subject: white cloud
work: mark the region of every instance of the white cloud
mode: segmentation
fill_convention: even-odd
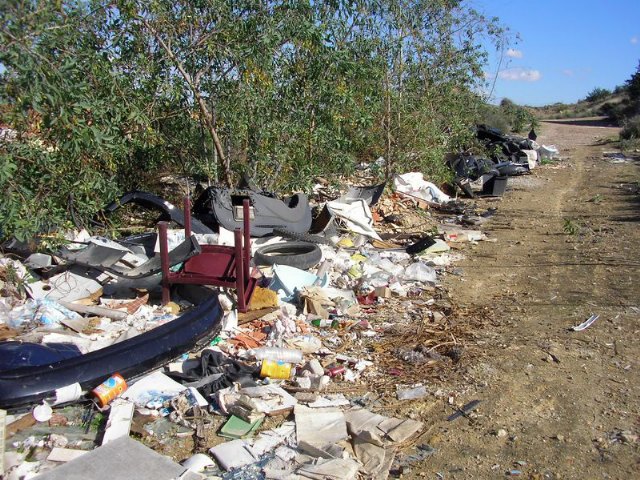
[[[521,58],[523,57],[523,53],[522,51],[510,48],[509,48],[506,53],[507,57],[514,58]]]
[[[534,82],[540,80],[542,76],[540,71],[532,69],[526,69],[517,67],[519,68],[513,68],[500,71],[498,75],[500,79],[511,81],[521,81]]]
[[[562,72],[565,76],[571,77],[574,76],[574,72],[575,73],[572,69],[566,69],[562,70]]]
[[[637,44],[639,40],[637,36],[635,36],[630,39],[630,43],[635,45],[636,44]]]

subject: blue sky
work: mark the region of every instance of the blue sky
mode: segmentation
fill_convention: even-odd
[[[498,75],[495,85],[492,102],[497,103],[505,96],[518,104],[539,106],[559,102],[571,103],[584,98],[595,87],[611,89],[624,83],[635,71],[640,60],[640,0],[469,0],[469,4],[486,15],[499,17],[502,24],[520,37],[503,56],[502,65],[498,70],[500,54],[492,48],[490,62],[486,70],[490,88],[497,71]]]

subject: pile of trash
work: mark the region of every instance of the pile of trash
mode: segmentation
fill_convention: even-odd
[[[394,178],[395,193],[384,195],[384,185],[352,187],[333,200],[311,203],[302,193],[282,200],[248,185],[236,190],[209,188],[182,211],[164,200],[144,192],[130,192],[105,210],[111,212],[129,202],[157,210],[176,227],[114,241],[80,232],[70,236],[68,245],[51,254],[7,255],[0,259],[0,407],[7,433],[4,478],[93,478],[91,472],[108,469],[112,478],[286,478],[319,479],[386,478],[435,452],[420,440],[425,426],[416,417],[378,414],[390,392],[398,402],[448,396],[427,384],[431,370],[454,368],[464,354],[460,327],[448,322],[451,306],[439,284],[443,273],[461,274],[454,263],[464,257],[460,245],[490,240],[479,228],[494,213],[454,199],[416,172]],[[172,443],[191,442],[184,451],[170,451]],[[139,437],[154,450],[129,437]],[[183,462],[178,464],[153,449]],[[422,224],[410,216],[418,211]]]
[[[475,192],[480,192],[485,195],[500,196],[504,193],[509,177],[528,174],[542,161],[547,161],[559,159],[559,152],[556,146],[539,145],[536,141],[537,136],[532,128],[527,138],[516,135],[507,135],[496,129],[485,125],[478,125],[476,131],[476,137],[491,154],[488,158],[474,155],[452,155],[448,160],[448,164],[455,175],[454,183],[470,197],[474,197]]]

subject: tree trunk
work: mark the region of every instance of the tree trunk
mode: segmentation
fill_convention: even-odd
[[[391,106],[389,73],[388,68],[385,75],[385,114],[384,116],[385,120],[384,124],[386,136],[385,147],[385,177],[386,181],[389,181],[391,174],[392,154],[391,117]]]
[[[143,24],[151,31],[158,42],[165,51],[167,55],[189,86],[195,98],[204,121],[207,130],[212,138],[222,170],[222,177],[227,187],[232,187],[232,180],[230,164],[229,160],[225,154],[214,124],[213,117],[200,93],[199,89],[200,77],[205,70],[202,70],[196,74],[194,79],[186,70],[183,64],[175,55],[170,46],[154,28],[150,24],[147,20],[143,19]]]
[[[206,125],[207,129],[213,140],[222,171],[222,177],[227,187],[232,187],[232,179],[229,159],[225,156],[224,151],[213,122],[213,117],[206,104],[206,103],[196,88],[192,88],[193,92]]]

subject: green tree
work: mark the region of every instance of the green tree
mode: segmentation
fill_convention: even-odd
[[[334,0],[326,3],[303,0],[159,0],[19,1],[9,0],[0,13],[0,61],[6,70],[0,75],[0,99],[5,121],[18,131],[18,140],[0,145],[0,185],[7,193],[7,200],[0,208],[3,236],[21,232],[24,236],[68,220],[68,200],[73,195],[76,210],[85,220],[122,190],[150,182],[158,173],[175,171],[202,176],[231,185],[237,173],[249,173],[258,184],[279,190],[310,189],[315,175],[347,176],[358,162],[387,157],[387,178],[395,172],[419,169],[437,180],[445,177],[444,153],[465,148],[483,101],[477,92],[484,81],[482,39],[503,38],[496,19],[486,19],[461,0]]]
[[[0,63],[6,68],[0,79],[0,99],[6,122],[18,131],[18,140],[0,145],[0,170],[6,173],[0,178],[0,187],[6,193],[0,209],[0,222],[4,235],[17,234],[23,237],[68,220],[68,203],[72,194],[78,215],[87,218],[117,192],[118,175],[122,166],[127,164],[133,155],[148,148],[154,141],[154,134],[147,130],[148,118],[138,104],[138,95],[129,82],[114,70],[110,58],[103,50],[105,39],[100,31],[109,12],[104,8],[81,2],[58,7],[54,2],[7,2],[0,14]]]
[[[585,101],[592,102],[596,102],[604,99],[611,95],[611,91],[607,89],[599,87],[596,87],[587,94]]]

